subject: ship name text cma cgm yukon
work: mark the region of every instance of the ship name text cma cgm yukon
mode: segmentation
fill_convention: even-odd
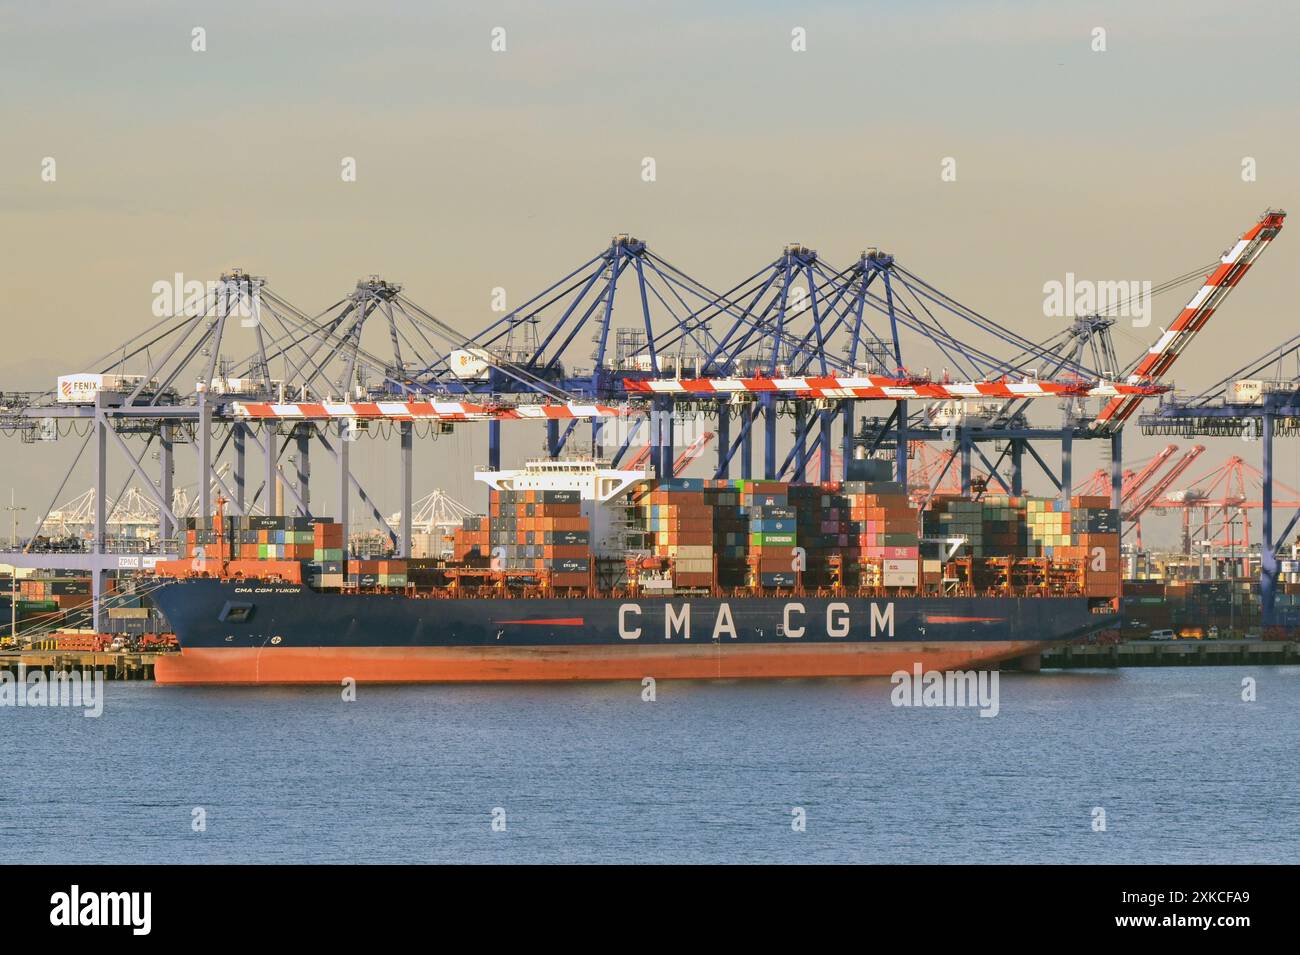
[[[739,639],[730,604],[723,602],[701,619],[693,619],[691,602],[684,602],[679,605],[663,604],[663,639],[672,639],[676,636],[686,640],[707,634],[709,639],[718,640],[724,637]],[[788,602],[783,606],[778,632],[791,640],[802,638],[813,629],[819,629],[828,638],[848,638],[854,620],[848,603],[830,602],[823,613],[811,612],[801,602]],[[622,603],[618,611],[618,630],[623,640],[637,640],[643,636],[643,611],[638,603]],[[889,602],[882,605],[873,602],[869,606],[869,631],[871,638],[881,634],[893,638],[895,626],[894,603]]]

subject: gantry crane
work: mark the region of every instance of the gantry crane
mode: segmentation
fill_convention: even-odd
[[[1177,444],[1169,444],[1146,462],[1138,472],[1128,469],[1124,470],[1121,491],[1121,508],[1128,506],[1139,492],[1159,471],[1177,450]],[[1082,489],[1081,494],[1100,496],[1110,493],[1110,475],[1105,469],[1097,469]]]
[[[674,463],[673,472],[674,477],[680,476],[692,462],[699,457],[716,436],[714,432],[706,431],[699,436],[678,455]],[[634,470],[643,468],[650,460],[652,448],[649,444],[640,449],[627,465]]]
[[[1170,494],[1150,505],[1154,508],[1182,511],[1183,554],[1191,554],[1193,541],[1204,540],[1230,549],[1240,545],[1245,568],[1250,544],[1250,529],[1249,510],[1263,508],[1262,493],[1266,475],[1238,456],[1232,456],[1222,465],[1192,481],[1184,488]],[[1284,492],[1290,498],[1272,501],[1272,506],[1287,509],[1300,509],[1300,492],[1281,482],[1275,482],[1274,492]],[[1233,526],[1238,515],[1242,517],[1240,538],[1235,532]],[[1195,516],[1198,511],[1200,515],[1199,522]]]
[[[372,274],[318,314],[297,309],[258,277],[235,269],[198,298],[198,309],[165,317],[92,362],[67,369],[71,377],[113,377],[125,386],[101,389],[79,403],[55,392],[10,396],[0,403],[0,427],[34,441],[84,436],[82,447],[50,504],[58,501],[83,454],[96,471],[92,552],[81,565],[94,571],[97,604],[101,574],[118,566],[107,541],[107,460],[113,451],[159,508],[160,540],[173,540],[181,519],[173,502],[175,454],[192,454],[199,473],[196,507],[205,516],[219,495],[232,514],[249,515],[256,498],[251,453],[261,451],[267,507],[278,484],[295,513],[311,517],[311,462],[323,451],[336,467],[338,520],[348,524],[350,501],[357,496],[385,529],[389,525],[348,462],[358,432],[400,434],[400,524],[391,534],[399,554],[410,551],[414,441],[466,423],[486,423],[489,467],[499,467],[502,422],[544,422],[549,455],[557,457],[581,422],[591,425],[593,455],[603,456],[608,420],[627,416],[629,426],[610,460],[617,466],[650,421],[650,462],[660,478],[677,472],[672,430],[678,407],[717,420],[717,477],[727,477],[734,458],[747,478],[754,476],[755,434],[763,441],[762,476],[805,480],[815,451],[821,480],[830,480],[835,426],[845,471],[856,450],[895,454],[898,480],[906,484],[910,442],[937,441],[956,449],[944,467],[959,459],[962,491],[972,488],[972,453],[987,467],[990,482],[1020,494],[1020,451],[1036,459],[1063,495],[1070,495],[1070,442],[1077,437],[1111,437],[1115,487],[1122,467],[1115,438],[1140,398],[1167,392],[1161,376],[1281,227],[1284,213],[1270,211],[1222,261],[1178,320],[1126,379],[1116,381],[1094,336],[1105,335],[1105,320],[1072,325],[1068,344],[1035,342],[958,301],[873,247],[841,269],[801,243],[793,243],[747,278],[718,293],[627,235],[616,236],[599,253],[477,334],[467,335],[411,300],[399,285]],[[1049,398],[1070,403],[1089,397],[1111,398],[1094,427],[1028,427],[1014,415],[1000,414],[987,428],[962,417],[950,429],[909,410],[908,402],[988,402],[1006,407]],[[981,441],[1007,441],[1014,474],[1009,485],[979,448]],[[884,401],[894,410],[860,431],[857,410],[862,400]],[[1032,443],[1061,442],[1060,480],[1056,479]],[[783,463],[777,457],[778,418],[793,419],[793,445]],[[150,451],[159,463],[157,475],[145,470]]]
[[[1203,445],[1195,445],[1190,449],[1144,493],[1139,493],[1130,508],[1122,512],[1122,519],[1131,523],[1137,530],[1136,543],[1139,550],[1143,548],[1140,520],[1143,514],[1166,493],[1169,488],[1206,449]]]

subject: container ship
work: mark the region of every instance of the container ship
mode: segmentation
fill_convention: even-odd
[[[1105,498],[1046,499],[990,496],[978,501],[939,496],[918,507],[904,487],[884,479],[805,485],[753,480],[647,479],[645,472],[613,469],[598,462],[545,460],[475,475],[488,486],[489,514],[464,520],[445,559],[347,560],[345,527],[321,517],[222,517],[190,521],[184,559],[158,564],[151,598],[177,636],[181,652],[160,657],[154,675],[162,684],[366,683],[878,676],[904,669],[949,670],[996,666],[1116,626],[1120,582],[1118,517]]]

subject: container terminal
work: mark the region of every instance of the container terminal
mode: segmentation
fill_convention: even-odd
[[[1175,388],[1168,371],[1283,227],[1285,212],[1269,210],[1214,261],[1161,288],[1193,283],[1197,290],[1146,352],[1121,367],[1105,314],[1076,318],[1048,341],[1034,342],[951,298],[875,247],[841,269],[799,242],[723,294],[709,289],[627,234],[471,337],[406,297],[400,285],[372,275],[327,311],[311,316],[256,277],[235,269],[205,287],[183,314],[167,316],[103,358],[58,378],[53,391],[0,395],[0,430],[30,446],[82,437],[81,450],[30,534],[12,533],[1,600],[8,619],[4,665],[104,654],[115,669],[177,683],[488,680],[874,675],[918,659],[935,668],[1137,662],[1289,659],[1300,622],[1295,516],[1278,532],[1273,511],[1300,507],[1294,490],[1273,479],[1273,443],[1300,425],[1300,377],[1278,374],[1300,347],[1299,334],[1194,396]],[[414,501],[413,444],[467,427],[487,430],[487,458],[474,473],[487,505],[467,508],[438,491]],[[1172,445],[1126,469],[1122,433],[1133,419],[1144,433],[1184,438],[1249,434],[1263,453],[1258,471],[1239,458],[1193,479],[1204,445]],[[348,464],[357,441],[396,435],[402,499],[388,517]],[[1143,548],[1141,524],[1173,511],[1182,521],[1182,546],[1164,554]],[[502,467],[503,434],[544,429],[544,452]],[[1071,467],[1074,441],[1099,441],[1108,465],[1076,485]],[[337,482],[331,516],[313,508],[312,462],[323,454]],[[1217,642],[1214,653],[1124,648],[1134,639]],[[1023,469],[1028,457],[1051,482],[1048,495],[1026,494]],[[176,454],[192,455],[198,481],[176,487]],[[129,476],[114,498],[107,480],[110,451]],[[591,342],[590,367],[578,367],[579,340]]]

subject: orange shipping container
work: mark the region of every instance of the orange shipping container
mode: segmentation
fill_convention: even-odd
[[[578,558],[590,558],[590,549],[583,545],[560,545],[556,546],[543,546],[543,557],[548,560],[554,558],[563,559]]]
[[[585,573],[558,573],[552,575],[551,582],[553,586],[569,586],[584,587],[589,584],[589,576]]]

